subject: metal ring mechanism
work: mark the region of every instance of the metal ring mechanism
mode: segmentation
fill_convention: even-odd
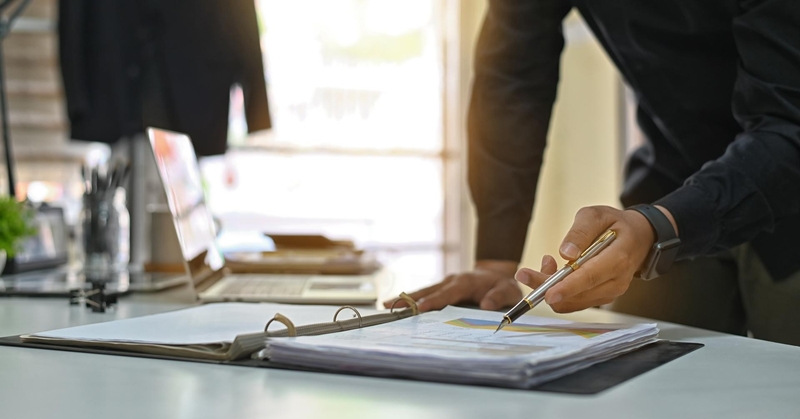
[[[412,311],[413,315],[420,314],[415,300],[408,295],[404,292],[399,294],[399,298],[395,300],[390,308],[390,313],[394,313],[395,305],[402,300],[407,303]]]
[[[296,337],[297,333],[296,329],[293,323],[286,317],[279,313],[277,313],[265,326],[264,331],[267,332],[271,323],[276,321],[285,325],[287,329],[287,333],[289,337]]]
[[[340,307],[335,313],[333,317],[333,321],[336,322],[337,320],[338,315],[342,310],[349,309],[353,311],[356,315],[359,321],[359,328],[363,327],[362,322],[362,317],[359,311],[355,308],[351,306],[347,305]]]

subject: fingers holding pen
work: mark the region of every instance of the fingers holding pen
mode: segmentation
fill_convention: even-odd
[[[558,268],[556,260],[551,255],[545,255],[543,258],[541,268],[539,272],[529,268],[520,268],[515,275],[515,279],[519,282],[531,288],[536,288],[540,285],[550,276],[556,272]]]
[[[550,255],[545,255],[542,261],[541,272],[547,275],[551,275],[555,273],[558,269],[558,265],[554,257]]]
[[[589,260],[562,281],[551,288],[545,295],[545,301],[559,312],[573,311],[597,305],[608,303],[626,291],[637,269],[643,262],[654,239],[652,229],[646,219],[634,211],[624,211],[606,207],[587,207],[578,212],[574,223],[564,242],[577,242],[580,250],[584,250],[590,245],[583,242],[585,235],[594,234],[599,235],[607,229],[615,230],[617,239],[610,243],[606,249]]]
[[[603,206],[582,208],[576,216],[573,225],[563,240],[559,253],[566,260],[573,261],[608,229],[615,230],[617,239],[607,244],[608,248],[592,257],[545,294],[545,299],[557,312],[567,312],[608,303],[626,290],[636,271],[643,262],[654,239],[652,229],[646,219],[635,211],[625,211]],[[552,256],[545,256],[539,271],[526,268],[518,269],[515,261],[493,260],[476,261],[476,267],[471,271],[449,276],[442,282],[411,294],[412,298],[416,300],[421,312],[443,308],[447,305],[464,303],[479,304],[484,309],[497,309],[517,303],[521,297],[521,292],[515,281],[536,289],[558,270],[558,264]],[[405,307],[405,302],[399,302],[396,307]],[[385,303],[388,308],[393,301]]]
[[[616,276],[614,264],[613,242],[606,251],[586,263],[580,268],[569,275],[562,281],[551,288],[545,295],[545,301],[551,306],[560,302],[569,300],[585,292],[591,292],[597,298],[604,297],[599,292],[598,288]]]
[[[572,226],[565,236],[559,249],[561,256],[567,260],[574,260],[578,258],[582,251],[589,247],[613,222],[610,212],[619,211],[609,207],[599,206],[583,207],[577,212]]]
[[[593,269],[580,269],[569,276],[547,293],[546,298],[554,299],[553,303],[548,302],[556,312],[570,312],[609,303],[627,289],[628,282],[614,280],[612,262],[604,261],[599,257],[584,266]],[[517,281],[535,289],[548,279],[557,269],[556,261],[551,255],[543,258],[541,271],[536,271],[529,268],[521,268],[514,277]],[[552,295],[553,292],[561,294],[561,298],[556,302]],[[605,258],[614,260],[613,256]]]

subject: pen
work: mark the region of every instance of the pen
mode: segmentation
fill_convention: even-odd
[[[616,232],[612,230],[608,230],[599,237],[574,261],[566,263],[564,267],[559,270],[552,275],[543,283],[525,297],[510,310],[506,313],[495,332],[499,331],[504,327],[512,323],[525,313],[532,309],[542,301],[547,291],[581,266],[588,260],[598,254],[612,242],[616,237]]]

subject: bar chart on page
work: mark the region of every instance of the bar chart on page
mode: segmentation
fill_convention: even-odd
[[[554,325],[511,324],[503,329],[504,332],[553,334],[558,333],[571,333],[586,338],[592,338],[617,329],[575,328],[574,326],[566,327]],[[489,330],[494,331],[497,326],[497,322],[478,319],[464,318],[458,318],[445,323],[457,327],[473,329]]]

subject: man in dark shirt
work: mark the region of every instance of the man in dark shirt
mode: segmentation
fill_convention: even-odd
[[[563,47],[562,20],[573,7],[577,8],[635,93],[638,105],[637,120],[648,141],[628,160],[622,205],[652,204],[668,218],[682,243],[671,273],[649,282],[633,279],[655,241],[655,232],[640,212],[603,207],[582,208],[559,250],[563,259],[572,260],[608,227],[617,230],[618,239],[604,252],[549,291],[545,301],[561,313],[614,302],[613,309],[738,334],[748,331],[760,338],[800,344],[800,210],[800,3],[796,0],[492,0],[478,41],[469,120],[469,182],[478,217],[476,266],[473,271],[457,275],[415,294],[423,311],[458,303],[475,303],[486,309],[498,309],[518,302],[522,294],[513,279],[535,287],[557,268],[554,258],[546,256],[539,272],[525,268],[517,272],[532,211],[559,74],[559,59]]]

